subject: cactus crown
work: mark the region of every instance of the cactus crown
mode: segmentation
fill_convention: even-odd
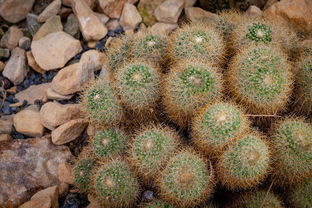
[[[116,128],[108,128],[110,129],[106,129],[97,131],[95,136],[92,142],[92,149],[98,157],[110,157],[118,155],[123,149],[124,151],[127,142],[125,133],[121,130]]]
[[[100,166],[95,175],[94,183],[94,187],[95,193],[100,200],[104,204],[124,206],[128,205],[134,202],[138,194],[139,188],[138,182],[132,173],[129,167],[125,162],[118,160],[114,161],[107,163]]]
[[[135,137],[134,141],[130,150],[130,155],[135,165],[141,173],[148,175],[155,174],[164,164],[173,153],[176,148],[177,148],[178,136],[174,131],[167,127],[155,126],[151,126],[139,132],[137,136]]]
[[[73,169],[73,174],[75,183],[80,189],[85,190],[89,189],[90,179],[92,174],[92,170],[96,163],[95,162],[93,159],[86,157],[85,158],[81,158],[81,159],[77,161]]]
[[[299,184],[292,188],[291,192],[289,196],[289,200],[292,205],[297,208],[304,207],[302,208],[308,207],[312,207],[312,178],[309,179]]]
[[[251,41],[255,41],[256,43],[260,42],[267,43],[271,42],[272,38],[272,33],[271,29],[267,25],[259,23],[254,23],[248,27],[248,32],[246,33],[247,39],[248,37]]]
[[[119,94],[124,103],[134,109],[139,109],[150,105],[154,105],[159,96],[159,91],[160,73],[157,68],[149,64],[142,62],[138,61],[134,61],[134,62],[124,66],[124,67],[119,69],[116,75],[116,85],[119,90]]]
[[[118,99],[111,85],[103,80],[98,80],[85,90],[85,94],[84,97],[86,105],[87,112],[90,119],[92,121],[103,124],[109,124],[118,122],[122,116],[122,110]]]

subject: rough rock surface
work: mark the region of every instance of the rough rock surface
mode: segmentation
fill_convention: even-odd
[[[45,84],[33,85],[31,86],[25,90],[21,91],[14,96],[21,102],[22,102],[25,100],[30,104],[34,104],[35,100],[40,100],[44,102],[47,100],[46,92],[47,90],[51,85],[51,83],[43,83]]]
[[[40,22],[44,22],[51,17],[55,16],[59,11],[61,7],[61,0],[55,0],[49,4],[40,14],[37,19],[39,23]]]
[[[49,18],[39,29],[35,34],[33,38],[33,41],[38,40],[42,38],[51,33],[52,33],[64,30],[62,25],[60,16],[52,16],[54,17]]]
[[[31,51],[27,51],[26,53],[27,61],[28,65],[35,71],[42,74],[45,73],[45,69],[44,71],[36,62]]]
[[[42,38],[38,40],[32,42],[31,46],[33,55],[35,59],[39,66],[45,70],[50,70],[63,67],[70,59],[82,50],[79,40],[74,39],[72,36],[62,31],[49,34]]]
[[[217,14],[206,11],[198,7],[187,7],[189,8],[185,8],[185,14],[188,19],[192,21],[200,20],[211,21],[216,21],[218,19],[218,15]]]
[[[33,4],[34,4],[35,0],[23,0],[21,4],[21,0],[2,0],[0,3],[0,16],[1,16],[7,21],[12,23],[16,23],[24,19],[28,13],[29,13],[32,8]]]
[[[135,6],[129,3],[126,3],[124,6],[121,17],[120,18],[120,23],[124,30],[135,29],[142,20],[142,19],[140,15]]]
[[[2,47],[9,48],[7,49],[11,50],[17,46],[18,46],[19,40],[23,37],[23,33],[19,28],[15,26],[11,26],[7,32],[3,35],[1,39],[0,46]]]
[[[174,30],[178,28],[178,24],[174,23],[176,24],[164,23],[156,23],[150,28],[152,29],[150,29],[152,33],[161,33],[168,34],[172,32]]]
[[[0,207],[8,207],[11,205],[18,205],[24,202],[38,190],[55,185],[60,183],[57,177],[57,169],[58,165],[65,162],[71,158],[71,154],[68,148],[64,146],[56,146],[51,144],[49,136],[40,138],[21,140],[14,140],[11,142],[4,142],[0,143]]]
[[[74,96],[72,95],[67,95],[65,96],[60,94],[56,92],[51,88],[48,88],[46,92],[46,95],[48,99],[57,100],[68,100],[72,98]]]
[[[101,11],[111,18],[116,18],[116,19],[120,18],[120,16],[122,12],[124,5],[128,0],[99,0],[99,7]]]
[[[156,23],[157,21],[157,20],[154,14],[155,9],[165,0],[152,0],[154,1],[148,0],[140,0],[137,8],[140,14],[143,19],[143,21],[146,25],[150,26]]]
[[[184,4],[184,0],[166,0],[156,8],[155,13],[156,18],[159,22],[172,23],[177,23],[179,17],[183,9]]]

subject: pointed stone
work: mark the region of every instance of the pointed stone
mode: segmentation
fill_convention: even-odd
[[[49,18],[54,16],[57,15],[61,7],[61,0],[55,0],[49,4],[41,13],[38,17],[38,19],[37,17],[38,22],[44,22],[49,19]]]

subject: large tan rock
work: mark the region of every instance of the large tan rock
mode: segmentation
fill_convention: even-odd
[[[31,200],[39,200],[43,198],[49,198],[51,202],[51,208],[57,208],[59,207],[58,203],[59,189],[57,185],[50,187],[42,190],[38,192],[31,197]]]
[[[120,24],[124,29],[125,30],[135,29],[142,20],[142,19],[140,15],[135,6],[129,3],[126,3],[124,6],[121,17],[120,18]]]
[[[28,13],[29,13],[32,8],[33,4],[34,4],[35,0],[4,0],[0,1],[0,16],[1,16],[7,21],[12,23],[16,23],[24,19]]]
[[[61,164],[71,159],[71,154],[67,146],[59,146],[53,145],[50,141],[50,137],[41,137],[43,138],[13,140],[9,142],[3,142],[0,146],[0,198],[3,203],[0,202],[0,207],[6,207],[10,204],[16,207],[30,198],[34,193],[34,191],[57,185],[60,183],[60,182],[57,176],[57,167]],[[45,208],[44,204],[36,207],[34,203],[30,208]],[[37,203],[38,205],[39,203],[46,200],[41,199]]]
[[[83,53],[79,62],[82,65],[87,65],[91,66],[88,68],[93,68],[94,71],[100,70],[105,62],[106,60],[106,56],[105,54],[100,52],[96,50],[89,50],[84,53]]]
[[[19,28],[15,26],[11,26],[7,32],[5,33],[1,39],[0,46],[3,47],[8,48],[10,50],[18,46],[19,40],[23,37],[23,33]]]
[[[39,29],[35,34],[33,37],[33,41],[38,40],[44,37],[49,34],[60,31],[64,30],[63,29],[63,25],[62,25],[60,16],[54,16],[50,18],[39,28]]]
[[[214,13],[209,12],[198,7],[187,7],[189,8],[185,8],[185,14],[188,19],[192,21],[200,20],[211,21],[217,21],[218,17],[218,15]]]
[[[72,98],[74,96],[72,95],[62,95],[54,91],[52,88],[48,88],[46,92],[46,95],[48,99],[55,100],[68,100]]]
[[[60,145],[65,144],[74,140],[84,131],[88,124],[88,122],[84,119],[74,119],[76,120],[72,120],[60,126],[54,130],[53,130],[51,135],[52,137],[52,142],[57,145]]]
[[[85,2],[84,0],[76,0],[72,2],[72,8],[79,22],[79,27],[85,40],[89,41],[90,40],[99,40],[103,38],[107,33],[108,32],[106,27],[102,23],[96,15],[91,9]]]
[[[175,24],[165,23],[161,23],[157,22],[159,23],[155,23],[150,29],[152,33],[156,33],[156,34],[158,33],[169,34],[173,31],[178,28],[178,24],[174,23]]]
[[[35,102],[35,100],[40,100],[44,102],[47,101],[47,97],[46,93],[47,89],[51,86],[51,83],[43,83],[45,84],[33,85],[31,86],[25,90],[18,92],[15,96],[20,102],[24,102],[22,101],[26,100],[28,104],[34,104]]]
[[[272,20],[279,21],[279,19],[283,19],[291,23],[291,24],[299,29],[304,31],[309,34],[312,34],[312,1],[310,0],[284,0],[275,3],[265,10],[263,14],[264,18],[266,18]]]
[[[80,104],[69,104],[63,105],[56,102],[49,102],[44,104],[40,110],[41,121],[44,126],[49,129],[52,130],[61,125],[69,121],[75,119],[80,118],[82,117],[81,108]]]
[[[70,164],[66,163],[62,163],[58,166],[57,171],[58,177],[60,181],[68,184],[74,184],[74,180],[72,166]]]
[[[39,110],[35,107],[37,106],[31,106],[19,112],[14,116],[13,121],[14,126],[16,130],[17,131],[28,136],[37,137],[39,137],[43,135],[44,131],[44,127],[41,123],[40,115]]]
[[[119,19],[120,17],[125,3],[129,1],[127,0],[98,0],[99,4],[99,8],[100,10],[101,11],[111,18]]]
[[[3,75],[16,85],[22,83],[27,73],[27,68],[26,61],[25,50],[22,49],[18,47],[12,50],[12,54],[9,60],[5,66],[3,71]]]
[[[172,23],[177,23],[179,17],[183,9],[184,5],[184,0],[166,0],[156,8],[155,12],[155,16],[156,18],[159,22]]]
[[[51,208],[51,202],[49,197],[42,197],[41,199],[37,199],[28,201],[23,204],[17,208]]]
[[[35,71],[42,74],[45,73],[45,69],[44,71],[36,62],[31,51],[27,51],[26,53],[27,61],[28,65]]]
[[[62,2],[60,1],[62,0],[55,0],[49,4],[40,14],[37,19],[38,22],[44,22],[51,17],[52,17],[58,14],[59,11],[61,7]]]
[[[63,67],[70,59],[82,50],[79,40],[77,40],[70,35],[62,31],[51,33],[40,39],[32,42],[31,46],[33,55],[35,59],[39,66],[45,70],[50,70]]]

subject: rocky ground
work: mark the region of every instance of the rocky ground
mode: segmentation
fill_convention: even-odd
[[[79,104],[79,93],[89,81],[99,76],[105,76],[106,50],[115,37],[121,34],[132,34],[141,30],[161,31],[169,33],[176,29],[186,19],[194,20],[204,18],[209,21],[214,21],[219,17],[215,12],[223,8],[213,5],[206,5],[205,1],[187,0],[25,0],[1,0],[0,5],[0,37],[0,111],[0,207],[43,208],[75,208],[82,207],[95,208],[100,206],[92,202],[92,198],[79,193],[72,185],[71,164],[85,143],[91,128],[89,128]],[[309,41],[312,33],[312,0],[247,0],[236,3],[231,1],[230,7],[246,11],[250,15],[261,16],[274,19],[283,18],[296,27],[303,41]],[[153,196],[153,190],[142,190],[142,200],[151,200]]]

